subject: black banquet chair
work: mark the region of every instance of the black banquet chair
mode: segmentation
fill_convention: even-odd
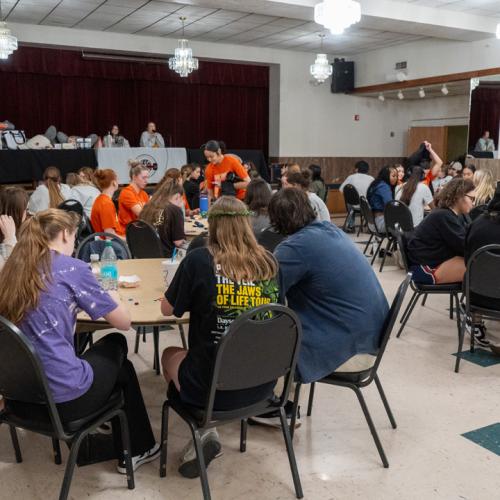
[[[56,465],[61,463],[61,454],[59,441],[65,441],[71,447],[59,496],[60,500],[67,500],[80,445],[85,437],[104,423],[116,417],[119,418],[120,423],[122,443],[127,472],[128,489],[134,489],[134,474],[131,458],[128,422],[123,409],[124,401],[121,391],[115,391],[104,406],[99,411],[79,420],[62,423],[39,358],[28,339],[15,325],[0,316],[0,392],[6,400],[5,409],[0,412],[0,422],[9,426],[17,463],[22,462],[22,456],[17,435],[16,428],[22,428],[29,431],[51,437],[54,449]],[[16,413],[16,405],[10,402],[29,404],[30,411],[28,415]]]
[[[347,222],[350,215],[352,214],[354,218],[354,230],[356,226],[356,216],[358,215],[360,218],[360,222],[358,232],[358,237],[360,233],[363,225],[363,217],[359,207],[360,203],[360,197],[358,192],[356,188],[351,184],[345,184],[343,191],[344,200],[345,202],[347,215],[343,225],[343,230],[346,231]]]
[[[355,392],[362,409],[381,459],[384,468],[388,468],[389,464],[364,398],[361,389],[369,385],[374,381],[376,385],[389,419],[393,429],[397,429],[397,425],[387,400],[378,376],[377,372],[400,310],[405,294],[411,280],[411,276],[407,274],[406,278],[400,285],[385,320],[381,333],[380,344],[374,364],[371,368],[358,372],[335,372],[316,382],[348,388]],[[297,383],[295,393],[292,420],[290,426],[293,432],[295,425],[301,386],[301,383]],[[314,396],[315,383],[312,383],[310,388],[308,405],[307,416],[311,416]]]
[[[130,251],[124,240],[114,234],[103,232],[98,232],[90,235],[83,240],[79,245],[75,253],[75,258],[82,260],[86,262],[90,262],[90,255],[93,253],[97,253],[101,255],[105,247],[105,240],[111,240],[113,248],[114,249],[118,260],[126,260],[132,258]]]
[[[407,205],[400,201],[396,200],[392,200],[385,206],[384,213],[384,218],[387,235],[387,243],[380,267],[379,272],[382,272],[386,259],[388,253],[397,247],[397,242],[393,235],[393,232],[397,227],[405,233],[409,233],[413,232],[414,228],[413,220],[411,212]]]
[[[361,196],[359,200],[360,200],[360,207],[361,213],[363,218],[366,223],[370,237],[365,246],[363,253],[365,256],[369,246],[373,240],[378,241],[378,244],[374,253],[371,262],[372,266],[377,256],[382,245],[388,234],[379,232],[376,226],[374,217],[373,212],[367,200],[364,196]]]
[[[470,318],[471,328],[481,319],[500,321],[500,306],[496,309],[491,308],[491,300],[500,304],[500,245],[496,244],[491,244],[483,247],[475,251],[468,261],[465,277],[465,299],[464,312],[460,326],[458,351],[455,363],[455,372],[458,373],[459,369],[464,340],[467,318]],[[474,350],[474,335],[471,335],[471,343],[470,348],[472,353]],[[484,301],[490,302],[489,304]]]
[[[420,297],[423,295],[422,306],[425,305],[428,295],[449,295],[450,303],[450,319],[453,319],[453,311],[455,305],[457,312],[457,328],[460,329],[460,306],[459,295],[462,291],[462,283],[440,284],[428,285],[416,283],[412,280],[410,284],[413,294],[400,320],[401,325],[396,337],[399,338],[411,315]],[[407,250],[407,240],[406,235],[396,228],[392,233],[400,250],[402,259],[406,272],[410,272],[409,260]]]
[[[281,305],[268,304],[243,313],[233,322],[222,336],[217,346],[206,405],[203,409],[190,406],[182,402],[174,385],[170,384],[162,412],[160,477],[165,477],[167,468],[167,454],[169,409],[174,410],[190,427],[196,452],[204,500],[211,499],[202,447],[200,431],[220,425],[237,421],[241,421],[240,451],[245,453],[247,438],[247,419],[279,408],[282,432],[285,442],[297,498],[302,498],[303,494],[292,442],[284,408],[293,378],[301,341],[302,332],[299,320],[293,311]],[[242,390],[274,381],[281,377],[285,377],[284,386],[280,396],[264,400],[247,407],[226,411],[217,411],[214,407],[214,403],[216,391]]]

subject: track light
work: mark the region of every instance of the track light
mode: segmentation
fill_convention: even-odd
[[[421,87],[418,93],[419,97],[421,98],[425,98],[426,94],[424,89],[422,88]]]
[[[449,91],[446,85],[447,84],[444,84],[441,89],[442,94],[446,96],[447,95],[449,94]]]
[[[400,90],[397,95],[397,96],[399,100],[403,100],[404,99],[404,95],[402,91]]]
[[[378,99],[382,102],[386,101],[385,100],[385,97],[381,92],[378,97]]]

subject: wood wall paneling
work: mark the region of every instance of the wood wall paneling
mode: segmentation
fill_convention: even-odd
[[[440,157],[444,160],[446,160],[447,154],[447,140],[448,134],[447,127],[443,126],[439,127],[411,127],[408,136],[408,147],[407,152],[409,156],[418,149],[419,145],[426,140],[430,142],[433,148]]]

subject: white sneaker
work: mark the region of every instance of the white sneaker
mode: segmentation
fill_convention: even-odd
[[[178,471],[183,477],[190,478],[194,478],[199,477],[199,471],[197,458],[193,440],[191,439],[183,449],[180,460],[181,463],[179,467]],[[204,433],[201,437],[201,441],[205,465],[206,468],[213,459],[220,457],[222,455],[218,432],[215,428],[211,428]]]
[[[142,465],[146,463],[150,462],[159,458],[161,449],[160,444],[156,443],[155,446],[141,455],[136,456],[132,457],[132,466],[134,472]],[[121,474],[126,474],[126,470],[125,461],[123,460],[118,463],[117,467],[117,471]]]

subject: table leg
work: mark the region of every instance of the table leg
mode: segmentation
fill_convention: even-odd
[[[159,326],[154,326],[153,328],[154,350],[154,367],[156,371],[156,374],[159,375],[160,373],[159,346],[159,330],[160,330]]]

